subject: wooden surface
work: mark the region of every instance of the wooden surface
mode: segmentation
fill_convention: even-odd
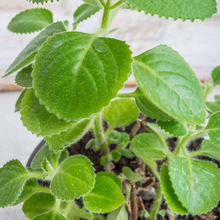
[[[172,47],[180,53],[192,67],[200,79],[204,79],[209,78],[211,70],[220,64],[220,12],[211,19],[208,19],[204,22],[198,20],[193,23],[189,21],[183,22],[181,20],[175,21],[172,19],[161,19],[155,16],[146,15],[142,12],[127,10],[123,10],[118,13],[112,25],[112,28],[119,28],[119,30],[109,36],[111,36],[125,41],[130,45],[134,55],[136,55],[144,51],[160,44],[166,44]],[[40,7],[48,8],[54,12],[54,21],[67,19],[71,21],[73,12],[82,2],[81,0],[67,0],[53,3],[49,3],[43,6],[41,5],[34,5],[24,0],[0,0],[0,18],[1,22],[0,29],[0,76],[2,76],[7,68],[19,53],[37,34],[25,35],[13,34],[7,31],[7,25],[14,16],[21,11],[29,8]],[[92,33],[99,29],[102,12],[100,12],[79,26],[78,30]],[[13,90],[18,88],[14,86],[14,73],[10,76],[0,80],[0,90],[6,89]],[[133,82],[135,78],[131,77],[129,81]],[[219,9],[220,4],[220,0],[217,0]]]

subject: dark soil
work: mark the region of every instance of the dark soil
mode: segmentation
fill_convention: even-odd
[[[130,159],[123,157],[116,163],[111,163],[108,167],[104,167],[100,165],[100,152],[94,152],[90,149],[86,150],[85,146],[92,137],[92,135],[89,131],[82,140],[68,148],[70,155],[81,154],[86,155],[92,161],[97,172],[106,170],[114,173],[120,175],[124,166],[128,166],[134,171],[142,175],[144,179],[136,184],[138,206],[139,208],[139,215],[138,220],[142,220],[147,219],[141,215],[141,210],[145,209],[150,212],[153,204],[156,191],[157,190],[158,182],[149,168],[149,167],[144,164],[138,158]],[[160,215],[156,216],[158,220],[215,220],[213,219],[220,220],[220,204],[210,212],[206,214],[198,216],[178,216],[171,214],[169,209],[164,199],[163,200],[160,209],[166,211],[166,215],[163,217]],[[150,122],[154,122],[154,120],[142,116],[142,123],[135,122],[126,128],[122,128],[116,129],[120,131],[126,132],[130,134],[131,140],[137,133],[143,133],[148,132],[146,129],[146,123]],[[190,144],[189,149],[191,151],[199,150],[202,139],[197,139]],[[172,138],[167,141],[171,150],[175,150],[177,143],[177,138]],[[199,159],[209,160],[215,162],[220,168],[220,161],[215,160],[207,157],[200,157]],[[161,165],[166,161],[158,161],[158,169],[160,169]],[[113,149],[116,147],[112,144],[111,149]]]

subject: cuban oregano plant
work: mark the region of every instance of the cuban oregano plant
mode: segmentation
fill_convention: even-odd
[[[141,180],[142,176],[134,172],[128,167],[123,168],[121,178],[110,172],[96,172],[90,159],[83,155],[70,156],[66,148],[79,140],[89,131],[93,132],[93,137],[84,148],[101,152],[100,163],[106,168],[113,160],[116,164],[122,156],[131,159],[136,156],[150,167],[159,182],[156,199],[150,214],[144,209],[142,214],[149,219],[155,219],[157,214],[165,215],[164,210],[158,211],[163,195],[172,213],[183,215],[196,215],[208,212],[215,207],[220,199],[219,183],[220,179],[220,171],[214,163],[197,159],[198,154],[220,159],[220,96],[216,96],[214,102],[206,102],[207,97],[216,85],[220,85],[220,66],[213,70],[212,75],[213,82],[207,81],[202,86],[192,69],[178,53],[166,45],[160,45],[134,57],[128,45],[123,41],[107,37],[110,31],[110,25],[117,12],[121,10],[136,10],[161,17],[188,20],[211,18],[217,10],[215,0],[178,0],[174,1],[150,0],[85,0],[83,4],[73,14],[74,21],[71,28],[68,21],[53,21],[53,14],[48,10],[40,8],[26,10],[15,16],[8,25],[8,29],[14,33],[26,34],[42,30],[22,51],[6,71],[5,76],[17,72],[15,82],[24,89],[16,104],[15,111],[20,112],[22,124],[33,134],[44,137],[46,144],[38,151],[29,167],[25,168],[18,160],[9,161],[0,170],[0,207],[13,206],[23,202],[22,209],[27,218],[34,220],[49,220],[104,219],[106,215],[101,213],[109,213],[107,220],[116,220],[137,219],[137,213],[133,213],[137,204],[132,200],[135,196],[135,183]],[[136,120],[141,123],[138,117],[141,112],[157,121],[146,124],[148,133],[137,134],[131,141],[128,133],[115,130],[116,127],[126,127]],[[99,11],[103,13],[101,28],[92,34],[78,32],[76,28],[79,24]],[[120,94],[120,90],[132,72],[139,86],[134,93]],[[194,152],[188,150],[189,143],[200,136],[206,136],[199,150]],[[174,151],[170,151],[166,139],[177,137],[177,146]],[[130,200],[133,208],[129,214],[125,205]],[[28,0],[33,3],[46,3],[50,0]],[[158,170],[156,161],[163,160],[162,168]],[[108,146],[115,145],[114,151]],[[106,130],[103,122],[108,125]],[[47,181],[47,185],[41,183]],[[82,198],[80,204],[78,198]]]

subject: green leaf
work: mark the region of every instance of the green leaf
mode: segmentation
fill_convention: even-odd
[[[38,216],[32,219],[33,220],[66,220],[68,219],[61,214],[57,212],[54,213],[53,211],[45,214],[43,214]]]
[[[107,219],[108,220],[127,220],[129,218],[128,213],[126,209],[126,207],[127,206],[123,205],[116,210],[108,214]]]
[[[166,156],[163,149],[161,144],[159,138],[153,134],[149,134],[145,133],[144,134],[140,134],[134,137],[131,143],[130,149],[139,157],[144,160],[146,157],[146,159],[161,160],[165,158]]]
[[[108,172],[99,172],[98,174],[97,172],[97,177],[95,178],[98,178],[102,176],[105,176],[111,178],[121,189],[122,183],[118,176],[112,173]]]
[[[51,211],[53,211],[56,201],[53,195],[52,195],[48,193],[37,192],[30,196],[24,203],[22,209],[24,213],[27,218],[32,219],[40,215],[45,214]]]
[[[220,111],[220,101],[217,101],[213,102],[206,102],[207,107],[213,112],[213,113],[218,112]]]
[[[206,129],[207,132],[209,136],[211,141],[216,145],[219,145],[220,147],[220,112],[215,112],[217,113],[212,114],[210,118],[209,119]]]
[[[163,217],[165,217],[166,213],[166,211],[165,210],[161,210],[160,212],[159,210],[159,214]]]
[[[81,155],[77,155],[68,158],[62,163],[53,179],[51,183],[51,188],[52,192],[57,198],[68,201],[69,200],[73,200],[74,198],[78,198],[81,196],[85,195],[90,191],[91,191],[94,185],[95,180],[95,176],[94,169],[91,162],[90,161],[87,157]]]
[[[111,102],[109,106],[108,106],[103,109],[102,115],[107,122],[113,127],[124,127],[130,124],[137,119],[139,115],[139,111],[138,107],[137,107],[134,99],[132,98],[124,98],[120,99],[116,99]]]
[[[86,3],[84,4],[77,8],[77,9],[74,14],[74,26],[78,25],[81,22],[88,19],[89,18],[93,15],[97,13],[101,8],[100,6],[87,4]]]
[[[151,14],[152,16],[156,14],[160,17],[165,17],[166,19],[170,17],[171,17],[175,20],[179,19],[180,18],[184,21],[187,19],[194,21],[195,19],[199,19],[203,21],[206,18],[211,18],[213,14],[217,12],[217,7],[216,9],[217,4],[215,0],[184,0],[186,1],[179,0],[173,1],[165,0],[167,1],[159,0],[155,1],[147,0],[126,0],[127,3],[139,11],[143,11],[147,14]]]
[[[32,82],[33,80],[31,75],[33,68],[32,70],[32,65],[30,65],[26,67],[25,68],[18,72],[15,78],[15,80],[16,84],[23,87],[30,88],[32,87]]]
[[[136,103],[139,109],[145,114],[150,117],[155,119],[166,120],[170,120],[173,118],[171,117],[165,113],[150,101],[150,98],[149,100],[140,89],[141,88],[137,88],[137,89],[134,93],[134,98],[135,96]]]
[[[91,126],[91,119],[82,119],[82,120],[78,122],[73,124],[69,129],[60,133],[61,134],[56,134],[51,136],[45,137],[46,142],[50,147],[53,151],[57,152],[64,149],[64,148],[69,146],[69,145],[74,143],[81,139],[89,129]]]
[[[142,178],[142,176],[132,171],[131,168],[127,167],[123,167],[122,171],[123,173],[126,177],[127,178],[131,180],[131,181],[135,183],[136,182],[140,181]]]
[[[123,42],[115,39],[99,37],[89,34],[77,32],[66,32],[57,34],[49,39],[41,48],[35,60],[33,68],[33,85],[36,90],[36,94],[49,111],[68,121],[73,120],[77,121],[83,118],[87,118],[98,112],[112,100],[123,86],[124,82],[128,79],[131,61],[131,52],[128,46]]]
[[[20,95],[16,103],[15,108],[15,112],[19,112],[21,109],[21,107],[23,99],[29,91],[29,89],[24,89]]]
[[[123,146],[125,147],[129,142],[130,141],[130,137],[128,133],[124,132],[120,132],[116,130],[113,130],[108,137],[109,144],[110,143],[114,143],[118,145]]]
[[[220,160],[220,148],[216,146],[209,140],[203,140],[201,147],[202,148],[198,151],[192,152],[192,156],[197,155],[204,155],[212,157]]]
[[[85,2],[87,4],[93,5],[97,6],[102,7],[102,6],[99,0],[83,0],[83,2]]]
[[[187,210],[187,211],[193,215],[198,215],[212,210],[217,205],[220,198],[219,184],[220,180],[220,171],[216,165],[209,161],[205,161],[191,160],[189,161],[185,158],[174,157],[170,162],[169,170],[170,178],[173,187],[176,194],[183,205]]]
[[[50,2],[54,2],[54,0],[28,0],[26,0],[30,2],[39,4],[40,2],[42,4]],[[55,1],[59,2],[59,0],[55,0]]]
[[[44,30],[27,45],[24,49],[17,57],[7,70],[4,76],[4,77],[24,67],[30,65],[28,64],[33,63],[35,57],[39,49],[46,40],[51,36],[52,36],[57,33],[66,31],[65,27],[62,22],[57,22],[49,26]]]
[[[174,189],[173,189],[171,180],[170,179],[169,170],[167,165],[163,165],[161,168],[160,175],[161,178],[160,178],[162,190],[166,201],[171,212],[172,213],[180,214],[182,215],[189,214],[185,207],[183,207],[183,204],[179,201],[178,197],[175,193]]]
[[[140,88],[150,101],[164,112],[177,120],[195,124],[201,124],[205,122],[206,112],[205,100],[203,91],[199,81],[192,69],[178,53],[171,48],[165,45],[160,45],[134,58],[133,69],[135,77]]]
[[[16,200],[13,204],[13,205],[17,205],[23,202],[28,199],[31,195],[37,192],[49,192],[49,190],[50,189],[39,186],[36,179],[31,179],[27,180],[24,186],[22,193],[19,197],[18,200]]]
[[[214,97],[216,101],[220,101],[220,95],[217,95]]]
[[[84,197],[84,202],[86,209],[87,209],[92,212],[97,213],[107,213],[113,211],[119,207],[124,203],[124,197],[120,189],[116,183],[110,178],[109,177],[102,176],[98,178],[97,177],[95,184],[95,185],[92,191]]]
[[[9,30],[14,33],[32,33],[41,30],[46,27],[53,23],[53,16],[52,12],[46,9],[40,8],[36,8],[34,9],[30,9],[23,11],[15,16],[11,21],[8,26],[8,30]]]
[[[114,150],[111,152],[112,158],[114,161],[114,162],[118,162],[118,161],[121,157],[120,151],[119,153],[117,150]]]
[[[129,159],[131,159],[135,157],[135,156],[131,151],[130,149],[122,148],[120,151],[122,155]]]
[[[220,66],[217,67],[213,70],[211,74],[214,85],[214,86],[219,85],[220,85]]]
[[[23,123],[23,125],[28,129],[26,130],[30,131],[38,136],[42,135],[43,136],[50,136],[55,134],[59,134],[62,131],[64,131],[70,128],[74,123],[75,122],[67,122],[62,119],[58,119],[56,115],[49,113],[46,109],[44,105],[40,104],[39,100],[35,95],[35,91],[32,87],[29,92],[26,95],[22,102],[20,114],[21,114],[21,119]]]
[[[159,126],[167,132],[175,136],[184,136],[188,133],[186,125],[182,122],[178,121],[173,121],[175,120],[170,121],[166,121],[158,120],[157,123]]]
[[[101,158],[100,163],[102,166],[107,166],[109,164],[109,160],[108,157],[103,155]]]
[[[63,162],[68,156],[68,151],[66,149],[60,153],[60,155],[55,153],[51,150],[50,150],[48,145],[45,144],[37,153],[34,158],[31,164],[31,168],[33,169],[37,169],[41,168],[41,165],[45,158],[46,159],[47,159],[54,168],[58,168],[56,167]]]
[[[3,208],[13,204],[18,198],[22,192],[23,188],[23,186],[29,176],[28,172],[22,164],[17,160],[13,160],[11,161],[6,163],[0,170],[0,207]]]

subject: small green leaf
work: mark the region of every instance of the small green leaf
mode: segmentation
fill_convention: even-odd
[[[111,153],[112,157],[115,163],[116,162],[121,158],[121,156],[120,152],[116,151],[118,150],[113,150]]]
[[[82,120],[78,122],[73,124],[68,130],[64,131],[59,134],[56,134],[51,136],[45,137],[46,142],[50,147],[53,151],[57,152],[62,150],[66,147],[67,147],[71,144],[75,143],[76,142],[84,136],[91,126],[91,119],[82,119]]]
[[[120,127],[124,127],[130,124],[138,118],[139,114],[139,110],[136,105],[135,100],[132,98],[123,98],[121,99],[116,99],[111,102],[109,106],[105,107],[102,113],[102,115],[106,121],[111,125],[109,126]]]
[[[193,160],[187,161],[187,158],[174,157],[170,162],[169,170],[170,178],[173,187],[176,194],[183,205],[187,210],[187,211],[193,215],[198,215],[212,210],[217,205],[220,198],[219,184],[220,180],[220,171],[216,165],[211,162],[207,161],[203,161]]]
[[[123,173],[126,177],[127,178],[131,180],[131,181],[135,183],[136,182],[140,181],[142,178],[142,176],[132,171],[131,168],[127,167],[123,167],[122,171]]]
[[[35,95],[35,91],[32,87],[30,90],[22,101],[21,110],[20,112],[22,121],[24,126],[30,131],[38,136],[42,135],[43,136],[50,136],[55,134],[59,134],[62,131],[64,131],[70,128],[74,123],[75,122],[67,122],[62,119],[58,119],[56,115],[49,113],[46,109],[44,105],[40,104],[39,100]]]
[[[98,36],[79,32],[65,32],[53,36],[41,47],[33,65],[33,83],[36,93],[42,104],[46,106],[49,111],[68,121],[73,120],[78,121],[84,118],[88,118],[95,113],[100,112],[103,107],[107,105],[117,95],[118,91],[122,88],[124,83],[128,78],[130,72],[131,56],[131,52],[128,46],[123,42],[115,39],[99,37]]]
[[[95,184],[95,185],[92,191],[84,197],[84,202],[86,209],[90,210],[91,212],[98,213],[107,213],[113,211],[119,207],[124,203],[124,197],[120,189],[116,183],[110,178],[108,177],[102,176],[98,178],[97,177]]]
[[[30,65],[26,67],[25,68],[18,72],[15,78],[15,80],[16,84],[23,87],[30,88],[32,87],[32,83],[33,79],[32,79],[31,75],[33,68],[32,70],[32,65]]]
[[[169,170],[167,165],[163,165],[161,168],[160,175],[161,178],[160,178],[162,190],[166,201],[170,209],[171,213],[180,214],[182,215],[189,214],[185,207],[184,208],[182,204],[179,200],[177,195],[176,195],[174,190],[172,186],[172,182],[170,181]]]
[[[166,120],[170,120],[173,118],[165,113],[150,101],[150,98],[149,100],[140,89],[141,88],[137,88],[137,89],[134,94],[135,99],[138,107],[143,113],[150,117],[155,119]]]
[[[210,116],[206,129],[206,130],[209,136],[211,141],[216,145],[220,146],[220,112],[217,112]]]
[[[126,147],[126,146],[129,142],[130,141],[130,137],[128,133],[124,132],[120,132],[116,130],[113,130],[108,137],[109,144],[110,143],[114,143],[118,145]]]
[[[122,155],[129,159],[131,159],[135,157],[135,156],[131,151],[130,149],[122,148],[120,151]]]
[[[219,85],[220,85],[220,66],[216,67],[212,72],[211,75],[213,80],[214,86]]]
[[[126,207],[127,206],[123,205],[116,210],[108,214],[107,219],[108,220],[127,220],[129,218],[128,213],[126,209]]]
[[[217,12],[217,7],[216,9],[217,4],[215,0],[199,0],[201,1],[193,0],[183,0],[185,1],[179,0],[172,1],[166,0],[167,1],[159,0],[154,1],[148,0],[126,0],[127,3],[139,11],[143,11],[147,14],[155,15],[156,13],[159,17],[163,17],[163,15],[166,19],[170,17],[171,17],[175,20],[179,19],[180,18],[184,21],[188,19],[192,21],[196,20],[194,19],[199,19],[203,21],[206,18],[211,18],[213,14]]]
[[[29,91],[29,89],[24,89],[20,95],[16,103],[15,108],[15,112],[19,112],[21,109],[21,107],[23,99]]]
[[[93,5],[97,6],[102,7],[102,6],[99,0],[83,0],[83,2],[85,2],[87,4]]]
[[[97,172],[97,177],[95,178],[98,178],[102,176],[105,176],[111,178],[121,189],[122,183],[118,176],[112,173],[108,172],[99,172],[98,174]]]
[[[90,161],[87,157],[81,155],[77,155],[68,158],[62,163],[53,179],[51,183],[51,188],[52,192],[57,198],[68,201],[69,200],[73,200],[74,198],[78,198],[81,196],[85,195],[90,191],[91,191],[94,185],[95,180],[95,176],[94,169],[91,162]]]
[[[28,0],[26,0],[30,2],[39,4],[40,2],[42,4],[50,2],[54,2],[54,0]],[[55,0],[55,1],[59,2],[59,0]]]
[[[166,215],[166,211],[165,210],[161,210],[160,212],[159,210],[159,214],[163,217]]]
[[[46,40],[51,36],[52,36],[57,33],[66,31],[65,27],[62,22],[57,22],[49,26],[44,30],[27,45],[23,50],[17,57],[7,70],[4,76],[4,77],[22,68],[27,66],[34,61],[34,59],[39,49]]]
[[[178,53],[171,48],[165,45],[160,45],[134,58],[133,69],[135,77],[140,88],[150,101],[164,112],[174,118],[180,121],[196,124],[201,124],[205,122],[206,116],[206,110],[204,94],[199,81],[192,69]]]
[[[53,16],[52,12],[46,9],[40,8],[36,8],[34,9],[30,9],[23,11],[15,16],[11,21],[8,26],[8,30],[9,30],[14,33],[32,33],[41,30],[46,27],[53,23]]]
[[[39,186],[36,179],[31,179],[27,180],[24,186],[22,193],[19,197],[18,200],[16,200],[13,204],[13,205],[17,205],[23,202],[28,199],[31,195],[37,192],[49,192],[49,190],[50,189]]]
[[[167,132],[175,136],[185,136],[187,133],[188,132],[186,126],[183,122],[177,121],[171,120],[173,121],[166,121],[158,120],[157,123],[159,126]]]
[[[192,157],[193,155],[193,154],[198,155],[204,155],[212,157],[220,160],[220,148],[216,146],[209,140],[203,140],[201,147],[202,148],[198,151],[192,152]]]
[[[100,162],[101,165],[103,166],[107,166],[109,164],[109,160],[107,156],[102,156]]]
[[[54,196],[48,193],[37,192],[30,196],[24,203],[22,209],[24,213],[27,218],[32,219],[40,215],[45,214],[51,211],[53,211],[55,204],[56,200],[55,200]]]
[[[220,101],[220,95],[217,95],[214,97],[216,101]]]
[[[218,112],[220,111],[220,101],[217,101],[213,102],[206,102],[207,107],[213,112],[213,113]]]
[[[84,4],[77,8],[77,9],[74,14],[74,26],[78,25],[81,22],[88,19],[89,18],[93,15],[97,13],[101,8],[100,6],[87,4],[86,3]]]
[[[57,212],[54,213],[53,211],[45,214],[43,214],[38,216],[32,219],[33,220],[66,220],[68,219],[61,214]]]
[[[22,193],[23,187],[26,181],[29,176],[28,172],[22,164],[17,160],[13,160],[11,161],[6,163],[0,170],[0,207],[3,208],[13,204],[19,197]]]
[[[145,133],[144,134],[140,134],[134,137],[131,143],[130,149],[139,157],[144,160],[145,158],[148,159],[161,160],[165,158],[166,156],[163,149],[161,144],[159,138],[153,134],[149,134]]]

